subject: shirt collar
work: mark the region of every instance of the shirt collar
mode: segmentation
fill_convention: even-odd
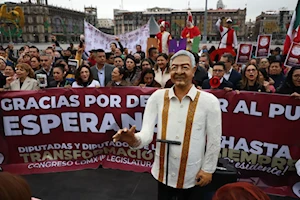
[[[225,74],[231,74],[231,73],[233,69],[232,66],[231,68],[228,72],[228,73]]]
[[[224,78],[223,77],[220,79],[220,83],[222,83]]]
[[[193,85],[189,91],[186,95],[186,96],[190,97],[191,100],[194,101],[198,91],[196,87],[194,85],[193,83]],[[173,87],[169,89],[169,99],[176,98],[177,98],[174,92],[174,85]]]

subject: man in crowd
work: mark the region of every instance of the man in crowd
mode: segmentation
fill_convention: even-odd
[[[273,79],[275,83],[274,84],[275,89],[277,88],[284,82],[285,78],[285,77],[282,71],[281,62],[277,60],[273,60],[275,61],[272,61],[269,67],[269,74],[270,78],[272,78]]]
[[[114,55],[110,52],[105,53],[106,55],[106,63],[112,65],[114,65]]]
[[[136,45],[136,53],[139,54],[140,54],[141,58],[141,60],[145,59],[146,55],[145,56],[145,52],[142,51],[142,49],[141,45]]]
[[[193,80],[196,82],[197,86],[202,86],[204,80],[208,79],[208,73],[205,68],[199,65],[199,59],[200,59],[198,54],[197,53],[193,53],[193,54],[195,58],[196,65],[196,69]]]
[[[224,63],[226,68],[226,70],[224,76],[223,75],[224,79],[225,79],[233,84],[233,89],[236,89],[241,80],[241,74],[234,70],[232,66],[234,62],[234,58],[230,53],[226,53],[221,57],[220,61]]]
[[[223,75],[224,76],[226,69],[225,64],[221,62],[220,62],[213,64],[213,77],[211,78],[215,78],[219,79],[219,83],[221,84],[216,87],[212,86],[210,80],[212,79],[208,79],[203,82],[202,89],[212,89],[210,88],[217,89],[224,89],[228,91],[232,90],[233,86],[233,84],[225,79],[224,79]]]
[[[121,58],[123,57],[117,56],[114,58],[114,66],[116,67],[120,67],[120,68],[124,67],[124,60]]]
[[[136,66],[141,69],[141,55],[137,53],[136,54],[135,52],[134,57],[136,61]]]
[[[200,56],[199,65],[199,66],[203,67],[207,72],[208,74],[208,78],[211,78],[212,76],[212,70],[210,64],[211,66],[209,55],[210,54],[204,53]]]
[[[196,64],[192,53],[182,50],[174,54],[170,62],[171,79],[174,84],[173,88],[162,90],[158,90],[151,95],[147,102],[146,107],[144,112],[143,123],[141,131],[135,134],[135,125],[129,129],[125,128],[118,131],[113,137],[114,141],[119,141],[126,142],[133,148],[141,148],[149,144],[152,140],[156,123],[158,118],[157,131],[157,138],[164,140],[176,140],[180,145],[171,145],[169,158],[166,158],[166,143],[157,143],[154,161],[151,172],[154,177],[158,182],[158,200],[168,200],[172,199],[183,200],[197,200],[202,199],[206,190],[204,187],[211,182],[213,174],[216,168],[220,150],[221,134],[221,113],[219,101],[216,97],[209,93],[197,90],[192,82],[196,68]],[[169,174],[166,174],[166,165],[169,160]],[[165,181],[168,176],[168,183]]]
[[[158,56],[158,49],[154,47],[150,47],[152,48],[149,48],[148,53],[148,57],[151,62],[152,66],[154,66],[156,62],[156,60]]]
[[[34,56],[35,57],[39,57],[39,49],[35,46],[31,46],[29,49],[29,54],[32,58]]]
[[[53,75],[52,64],[52,60],[53,60],[51,56],[52,55],[50,55],[46,53],[42,53],[40,56],[40,61],[42,68],[40,69],[35,72],[35,75],[40,74],[46,74],[47,78],[47,80],[48,86],[50,82],[54,80]]]
[[[96,65],[90,68],[94,79],[95,80],[99,81],[101,87],[105,87],[110,80],[111,82],[111,74],[114,68],[114,66],[109,64],[106,64],[106,58],[105,51],[101,49],[98,49],[96,52],[96,58],[95,56],[96,64]]]

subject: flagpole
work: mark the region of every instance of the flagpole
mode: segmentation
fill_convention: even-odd
[[[203,42],[204,44],[207,43],[207,0],[205,0],[205,6],[204,21],[204,25],[203,38]]]

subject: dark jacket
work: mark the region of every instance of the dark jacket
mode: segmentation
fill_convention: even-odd
[[[46,74],[47,76],[47,86],[48,84],[47,88],[50,84],[50,82],[54,81],[53,74],[53,67],[50,71],[50,72],[49,76],[46,71],[42,68],[36,71],[35,72],[35,77],[36,79],[36,75],[39,74]]]
[[[241,80],[241,78],[242,78],[240,73],[233,69],[232,70],[230,76],[228,80],[230,82],[233,84],[233,89],[236,89],[237,87],[237,86]]]
[[[219,87],[214,89],[224,89],[225,87],[232,88],[233,88],[233,84],[229,81],[227,81],[227,80],[223,78],[223,80]],[[202,85],[202,89],[211,89],[210,80],[211,79],[207,79],[206,81],[205,79]]]
[[[208,79],[208,74],[206,70],[202,67],[201,66],[197,66],[196,72],[195,72],[193,80],[197,83],[198,86],[202,86],[204,80]]]
[[[135,52],[141,56],[141,60],[145,59],[145,52],[141,51],[139,52]]]
[[[66,79],[62,80],[64,81],[58,82],[54,80],[50,82],[48,88],[63,87],[65,87],[67,85],[72,85],[72,83],[69,83]]]
[[[276,90],[276,93],[283,94],[291,94],[295,92],[299,93],[300,95],[300,87],[292,86],[288,83],[286,83],[282,85]]]
[[[104,81],[106,86],[111,80],[111,74],[114,68],[114,66],[113,65],[105,64],[104,67],[105,76],[105,80]],[[101,85],[101,81],[99,79],[98,72],[97,63],[95,66],[91,67],[91,70],[94,80],[100,81],[99,82]]]
[[[245,91],[261,92],[266,92],[266,90],[264,86],[262,85],[257,84],[253,86],[249,86],[243,87],[239,84],[237,87],[238,90]]]
[[[285,78],[284,74],[282,73],[278,75],[269,75],[269,77],[271,77],[274,81],[274,83],[275,81],[274,86],[276,89],[284,82]]]

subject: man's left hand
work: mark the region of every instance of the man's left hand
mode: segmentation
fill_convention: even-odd
[[[200,170],[197,175],[196,177],[196,181],[197,181],[196,185],[198,185],[202,187],[207,185],[208,184],[212,181],[212,174],[210,173],[205,172],[202,170]]]

